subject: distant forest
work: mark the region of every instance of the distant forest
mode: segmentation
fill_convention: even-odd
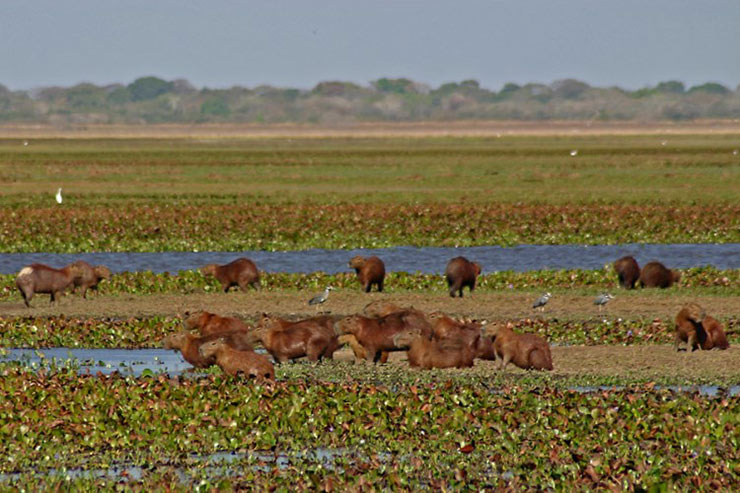
[[[227,122],[278,123],[286,122],[331,124],[370,121],[535,120],[689,120],[703,118],[740,118],[740,86],[734,89],[712,82],[687,88],[681,81],[665,81],[654,86],[632,91],[614,87],[598,88],[574,79],[559,80],[548,85],[535,83],[523,85],[508,83],[499,92],[484,88],[475,80],[446,83],[436,88],[404,78],[381,78],[365,86],[339,81],[322,82],[309,90],[263,86],[249,88],[236,86],[226,89],[197,88],[183,79],[169,81],[150,76],[140,78],[127,85],[117,84],[102,86],[84,83],[69,87],[47,87],[26,91],[11,91],[0,84],[0,123],[20,122],[65,123],[193,123]]]

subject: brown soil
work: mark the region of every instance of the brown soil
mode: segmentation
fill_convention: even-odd
[[[261,137],[384,137],[484,136],[515,135],[543,135],[664,134],[740,133],[740,123],[733,120],[702,120],[690,122],[621,122],[565,121],[532,122],[516,121],[406,122],[357,123],[338,125],[292,124],[204,124],[118,125],[70,124],[58,126],[43,124],[10,124],[0,125],[0,137],[5,138],[205,138],[213,139]]]
[[[636,294],[622,295],[618,292],[601,313],[593,303],[594,294],[587,296],[556,294],[552,297],[542,313],[530,307],[539,294],[523,293],[475,293],[470,297],[466,291],[464,298],[451,298],[445,293],[374,293],[368,294],[348,290],[332,292],[327,302],[318,309],[323,312],[341,315],[358,313],[371,301],[386,300],[401,306],[411,306],[427,312],[439,310],[455,316],[486,320],[507,320],[538,317],[583,320],[601,316],[611,318],[621,317],[625,319],[648,318],[673,319],[682,306],[689,302],[699,303],[712,315],[719,319],[734,318],[740,316],[740,297],[694,296],[649,290]],[[321,291],[310,292],[280,291],[276,292],[260,291],[220,293],[100,296],[94,293],[87,301],[78,296],[66,295],[55,307],[49,304],[48,296],[40,295],[32,299],[32,308],[25,308],[19,294],[13,301],[0,303],[0,310],[5,316],[54,315],[93,317],[120,317],[182,314],[186,311],[206,310],[220,314],[254,318],[264,312],[286,316],[308,316],[316,314],[317,310],[307,305],[307,300]]]

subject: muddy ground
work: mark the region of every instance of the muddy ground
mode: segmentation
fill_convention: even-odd
[[[585,320],[601,316],[628,319],[648,318],[673,319],[682,306],[690,301],[703,305],[709,314],[721,319],[734,318],[740,315],[740,297],[695,296],[655,291],[648,291],[626,295],[617,292],[616,297],[600,312],[593,302],[594,296],[554,294],[542,313],[532,309],[532,303],[540,294],[524,293],[474,293],[471,297],[466,290],[464,298],[451,298],[445,293],[362,293],[357,291],[343,290],[332,292],[327,302],[319,307],[321,312],[342,315],[358,313],[371,301],[384,300],[403,306],[411,306],[427,312],[440,310],[455,316],[486,320],[508,320],[539,317],[573,320]],[[307,300],[320,292],[309,291],[245,292],[232,291],[227,293],[99,296],[92,294],[88,300],[75,296],[66,296],[56,305],[50,305],[48,295],[37,295],[32,301],[30,310],[24,306],[19,295],[16,300],[0,303],[0,313],[7,316],[42,315],[60,315],[90,317],[120,317],[182,314],[186,311],[205,310],[225,315],[255,318],[264,312],[285,316],[310,316],[317,313],[316,309],[307,305]]]

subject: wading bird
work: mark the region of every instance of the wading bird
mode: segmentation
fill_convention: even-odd
[[[610,300],[614,298],[614,296],[610,294],[606,293],[605,293],[598,296],[594,299],[594,304],[599,306],[599,312],[601,312],[603,306],[607,304]]]
[[[551,297],[552,296],[550,292],[546,292],[546,293],[536,300],[532,306],[534,308],[540,308],[544,313],[544,308],[545,306],[548,302]]]
[[[61,204],[63,200],[62,197],[62,188],[59,188],[55,197],[57,203]]]
[[[309,305],[315,305],[317,310],[319,305],[325,303],[329,296],[329,292],[335,288],[327,286],[323,293],[312,298],[308,302]]]

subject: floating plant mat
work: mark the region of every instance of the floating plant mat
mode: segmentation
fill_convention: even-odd
[[[216,486],[222,480],[208,460],[195,463],[215,452],[246,455],[224,466],[224,479],[231,487],[315,489],[330,485],[345,488],[373,487],[386,489],[513,487],[574,488],[670,486],[681,489],[699,486],[732,489],[740,485],[740,450],[737,445],[740,397],[721,392],[715,397],[656,388],[652,383],[586,393],[549,388],[525,379],[511,380],[493,392],[478,382],[441,378],[436,381],[397,382],[394,386],[367,383],[294,380],[263,385],[212,375],[202,378],[87,376],[68,370],[34,372],[5,366],[0,381],[0,455],[0,472],[28,487],[51,484],[57,479],[39,479],[36,475],[73,469],[106,470],[121,464],[142,468],[142,478],[131,478],[132,484],[183,484],[177,468],[186,468],[192,485]],[[289,466],[267,462],[268,468],[250,468],[261,461],[245,458],[253,451],[270,451],[271,455],[292,457]],[[352,450],[352,457],[335,457],[335,469],[306,454],[318,450]],[[71,484],[112,484],[119,479],[70,479]],[[236,469],[235,476],[229,476],[227,467]]]

